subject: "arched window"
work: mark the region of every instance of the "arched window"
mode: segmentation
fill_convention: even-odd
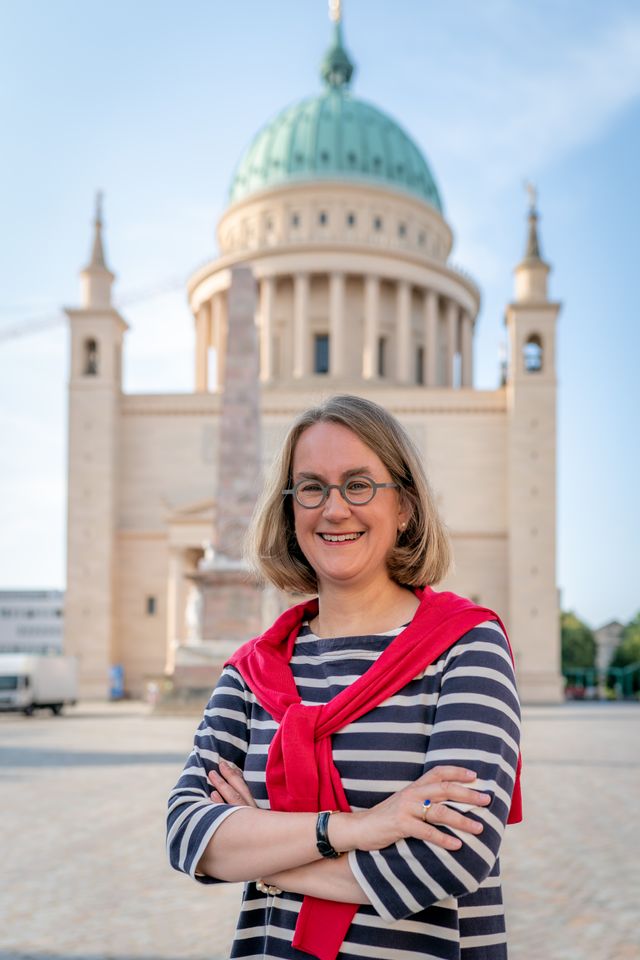
[[[543,349],[541,337],[537,334],[531,334],[526,341],[523,348],[523,352],[524,368],[527,373],[538,372],[542,371],[543,367]]]
[[[95,339],[91,338],[84,341],[84,357],[83,370],[85,376],[94,376],[98,375],[99,357],[98,343]]]

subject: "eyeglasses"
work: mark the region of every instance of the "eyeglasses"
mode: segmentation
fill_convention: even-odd
[[[283,495],[293,495],[300,506],[309,509],[316,508],[324,504],[327,500],[331,489],[337,489],[348,504],[357,506],[369,503],[374,497],[378,489],[385,488],[397,488],[398,484],[391,482],[379,483],[367,476],[356,476],[350,478],[340,485],[336,484],[324,484],[314,479],[301,479],[292,488],[281,491]]]

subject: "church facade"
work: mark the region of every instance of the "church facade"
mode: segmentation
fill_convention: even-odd
[[[195,325],[194,392],[174,395],[134,395],[122,391],[121,358],[128,328],[110,301],[113,276],[104,260],[99,210],[90,264],[82,271],[82,306],[67,311],[71,330],[69,399],[68,572],[65,614],[65,650],[78,655],[84,695],[105,696],[110,665],[122,664],[129,693],[140,696],[148,680],[172,674],[177,649],[190,639],[194,601],[192,580],[214,523],[218,451],[228,325],[227,294],[234,266],[249,266],[256,282],[263,456],[266,466],[295,415],[320,398],[336,392],[353,392],[381,403],[405,424],[421,451],[454,544],[455,568],[442,585],[499,611],[511,635],[523,701],[554,702],[561,698],[558,603],[555,569],[556,527],[556,405],[555,330],[559,306],[547,297],[548,266],[539,255],[536,208],[531,204],[526,254],[515,270],[515,297],[505,310],[510,355],[501,387],[490,391],[473,387],[473,337],[481,293],[472,279],[448,262],[453,239],[430,168],[417,144],[392,118],[351,93],[352,64],[345,49],[338,16],[331,46],[322,64],[323,91],[285,110],[259,132],[239,163],[231,185],[229,204],[218,225],[219,256],[196,271],[187,284]]]

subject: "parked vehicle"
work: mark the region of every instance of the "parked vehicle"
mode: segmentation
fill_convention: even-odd
[[[0,653],[0,710],[19,710],[30,716],[36,709],[47,708],[58,715],[66,704],[74,705],[77,700],[77,659],[69,656],[10,653]]]

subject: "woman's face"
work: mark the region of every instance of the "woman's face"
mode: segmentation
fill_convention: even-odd
[[[300,506],[294,498],[293,504],[296,536],[299,546],[316,574],[320,590],[332,585],[360,587],[389,579],[386,567],[386,559],[396,541],[401,524],[408,521],[409,511],[402,506],[398,490],[391,488],[378,489],[370,503],[356,506],[349,504],[337,489],[331,489],[326,503],[316,508],[308,509]],[[312,478],[326,484],[342,484],[349,476],[366,475],[378,482],[391,482],[392,478],[379,457],[354,433],[342,425],[321,421],[305,430],[298,439],[293,458],[293,485],[303,478]]]

